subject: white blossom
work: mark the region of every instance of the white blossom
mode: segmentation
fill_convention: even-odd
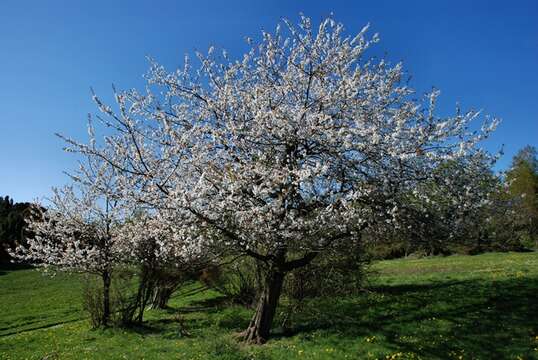
[[[264,32],[259,43],[249,39],[252,48],[235,61],[228,55],[219,59],[211,48],[208,54],[196,54],[198,66],[188,57],[183,68],[169,72],[153,60],[147,76],[148,86],[145,92],[130,90],[117,94],[117,112],[94,97],[105,118],[100,121],[117,132],[98,141],[92,129],[88,145],[66,138],[71,150],[105,160],[117,169],[122,197],[156,212],[154,229],[173,220],[178,237],[178,249],[193,249],[216,245],[270,262],[278,252],[288,257],[319,252],[336,242],[349,240],[378,220],[395,223],[401,207],[402,194],[414,193],[435,204],[436,199],[416,189],[428,181],[448,181],[447,186],[455,184],[452,180],[436,178],[436,169],[449,162],[469,163],[489,157],[476,146],[496,127],[497,120],[488,121],[476,131],[471,131],[481,113],[473,111],[443,118],[435,114],[435,105],[440,92],[435,90],[418,100],[414,90],[407,85],[402,64],[366,58],[368,49],[378,41],[378,36],[367,37],[368,25],[355,36],[347,36],[342,25],[328,17],[315,30],[310,19],[303,17],[297,27],[287,20],[273,33]],[[459,186],[462,196],[460,204],[466,204],[473,194]]]

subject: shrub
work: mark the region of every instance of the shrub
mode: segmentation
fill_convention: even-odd
[[[91,275],[87,275],[84,280],[82,302],[83,310],[88,313],[90,322],[92,328],[97,328],[105,325],[103,322],[103,289]]]
[[[347,253],[336,249],[328,256],[314,261],[306,267],[296,269],[289,274],[285,279],[282,292],[287,297],[288,302],[281,313],[281,325],[285,332],[289,328],[293,314],[301,310],[305,300],[322,297],[331,297],[340,295],[344,296],[357,294],[362,288],[363,283],[367,274],[369,259],[361,248],[355,246],[354,251]]]
[[[103,323],[103,314],[104,310],[103,305],[103,287],[97,276],[86,274],[83,289],[83,310],[88,313],[92,328],[96,328],[107,325],[120,326],[120,327],[132,325],[141,310],[139,298],[139,289],[140,285],[136,271],[129,268],[116,268],[113,273],[110,297],[110,306],[111,320],[110,324]]]
[[[204,270],[199,279],[207,286],[220,292],[228,298],[232,303],[250,307],[256,302],[260,287],[261,278],[259,264],[251,258],[245,258],[230,265],[226,265],[219,268],[213,268]]]

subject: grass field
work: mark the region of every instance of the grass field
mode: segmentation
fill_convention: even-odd
[[[293,332],[284,334],[276,328],[274,337],[264,346],[248,346],[235,342],[233,334],[247,325],[251,312],[240,307],[225,306],[216,292],[203,292],[188,296],[177,294],[171,302],[171,309],[166,311],[148,311],[146,326],[133,329],[89,330],[89,324],[80,308],[81,292],[81,277],[60,275],[50,279],[31,269],[0,270],[0,359],[377,359],[538,359],[538,253],[509,253],[379,262],[373,265],[374,273],[364,294],[358,297],[322,299],[308,303],[305,309],[294,316]],[[184,337],[179,330],[178,310],[206,307],[204,311],[182,311],[181,317],[190,335]]]

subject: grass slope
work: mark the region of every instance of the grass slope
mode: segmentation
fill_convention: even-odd
[[[175,295],[169,311],[149,311],[144,328],[91,330],[80,309],[80,277],[63,275],[48,279],[32,269],[0,270],[0,359],[336,359],[538,359],[538,253],[510,253],[411,260],[395,260],[376,263],[373,267],[375,274],[364,295],[353,298],[319,299],[310,303],[294,317],[292,334],[283,334],[276,328],[274,338],[263,346],[248,346],[234,342],[232,334],[246,326],[251,312],[239,307],[224,306],[216,292],[205,292],[187,296]],[[207,307],[205,311],[183,312],[181,316],[190,334],[187,338],[179,332],[178,309],[187,307]],[[193,285],[181,292],[192,290]]]

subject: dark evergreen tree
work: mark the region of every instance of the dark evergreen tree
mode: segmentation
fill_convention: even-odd
[[[0,197],[0,262],[7,262],[11,259],[8,253],[8,249],[13,249],[16,244],[22,242],[24,237],[23,235],[25,225],[24,217],[29,213],[30,203],[16,203],[8,196],[4,197]]]

